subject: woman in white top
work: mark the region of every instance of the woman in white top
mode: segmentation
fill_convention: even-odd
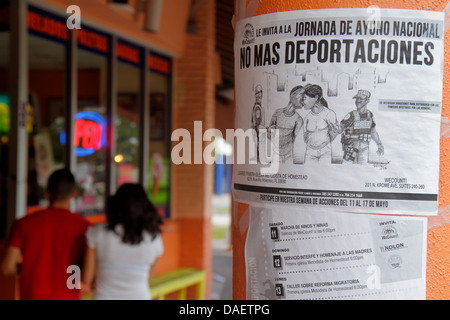
[[[98,300],[151,300],[149,284],[150,269],[157,259],[163,252],[163,244],[161,238],[161,229],[162,219],[155,208],[148,199],[143,187],[138,184],[124,184],[117,190],[116,194],[108,199],[107,206],[107,223],[91,226],[86,233],[87,241],[87,247],[82,274],[82,286],[90,289],[95,281],[93,299]]]
[[[304,137],[307,145],[306,152],[306,162],[311,161],[318,163],[331,163],[332,150],[331,143],[335,138],[339,132],[339,125],[337,121],[336,114],[332,110],[328,108],[328,104],[323,97],[322,87],[316,85],[311,85],[304,90],[303,103],[305,110],[311,110],[304,119]]]

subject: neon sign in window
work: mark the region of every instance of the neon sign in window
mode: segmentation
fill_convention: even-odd
[[[104,145],[106,137],[106,122],[100,114],[90,111],[83,111],[76,114],[75,119],[75,124],[73,145],[76,149],[75,152],[77,156],[81,157],[90,155],[101,149]],[[64,131],[60,135],[60,140],[61,144],[65,144],[66,139]]]

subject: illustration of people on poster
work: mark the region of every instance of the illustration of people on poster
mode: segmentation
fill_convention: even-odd
[[[258,121],[257,135],[267,137],[265,145],[257,144],[259,160],[233,164],[233,200],[248,205],[249,226],[246,243],[247,299],[425,299],[426,241],[426,217],[437,215],[438,205],[440,129],[443,81],[444,16],[439,12],[379,8],[375,10],[359,9],[330,9],[281,12],[243,19],[237,22],[235,30],[236,128],[255,131],[253,111],[256,90],[265,93],[257,104],[265,116]]]

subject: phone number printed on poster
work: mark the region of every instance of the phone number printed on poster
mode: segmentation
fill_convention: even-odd
[[[439,150],[443,79],[443,12],[385,9],[374,8],[370,11],[363,9],[306,10],[271,14],[241,20],[237,23],[235,42],[236,107],[235,126],[249,133],[248,161],[235,163],[234,178],[234,191],[236,199],[242,202],[288,203],[298,205],[340,208],[354,212],[369,212],[391,214],[436,215],[438,206]],[[238,145],[237,152],[244,151]]]

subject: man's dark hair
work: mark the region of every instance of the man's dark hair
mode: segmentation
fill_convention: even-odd
[[[48,180],[47,189],[49,196],[50,203],[57,201],[61,201],[69,199],[73,193],[76,189],[76,184],[75,179],[73,175],[69,169],[61,169],[53,172]]]
[[[298,85],[291,89],[290,94],[290,96],[292,96],[296,94],[301,90],[305,88],[301,85]]]

